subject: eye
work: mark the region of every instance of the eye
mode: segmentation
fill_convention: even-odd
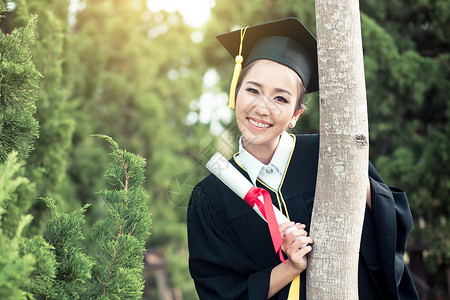
[[[283,103],[289,103],[289,102],[285,97],[281,96],[276,96],[275,99],[276,100]]]
[[[252,94],[256,94],[255,95],[259,94],[258,90],[254,88],[248,87],[250,88],[248,88],[245,90]]]

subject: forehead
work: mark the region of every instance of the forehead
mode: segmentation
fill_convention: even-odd
[[[300,86],[301,80],[297,73],[288,67],[286,66],[270,60],[260,59],[262,60],[257,60],[248,66],[248,70],[246,70],[244,80],[251,78],[256,78],[263,81],[268,83],[289,85]]]

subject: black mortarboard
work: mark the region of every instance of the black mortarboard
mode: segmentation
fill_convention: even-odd
[[[301,77],[307,93],[318,91],[317,54],[317,43],[315,38],[305,26],[297,18],[287,18],[271,22],[245,28],[216,36],[220,42],[228,51],[232,57],[236,57],[236,64],[235,73],[233,77],[230,93],[230,108],[234,108],[234,96],[237,79],[239,76],[241,66],[240,63],[245,67],[252,62],[258,59],[268,59],[284,65],[295,71]]]

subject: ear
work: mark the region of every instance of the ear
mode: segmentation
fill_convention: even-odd
[[[299,109],[301,110],[296,110],[296,111],[293,115],[290,122],[294,124],[295,126],[295,124],[302,113],[303,113],[304,109]]]

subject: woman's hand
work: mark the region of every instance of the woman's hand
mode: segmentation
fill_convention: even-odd
[[[307,265],[307,261],[306,254],[312,250],[311,246],[305,244],[312,244],[313,242],[312,238],[307,236],[308,233],[304,230],[306,226],[303,224],[291,222],[287,222],[280,225],[279,228],[281,235],[283,239],[283,243],[281,247],[284,253],[286,253],[289,258],[285,263],[289,264],[300,273],[304,271]],[[295,225],[298,229],[293,230],[286,234],[285,233],[286,230]]]
[[[286,260],[286,264],[281,263],[272,269],[270,279],[270,283],[268,295],[268,299],[271,297],[292,281],[295,277],[306,269],[307,263],[306,254],[312,250],[311,246],[306,246],[302,248],[300,246],[313,242],[311,238],[307,236],[307,232],[304,230],[306,226],[303,224],[291,222],[287,222],[279,225],[279,229],[284,242],[281,247],[284,253],[290,258]],[[295,225],[297,228],[285,234],[286,230]],[[296,237],[299,237],[296,241]]]

